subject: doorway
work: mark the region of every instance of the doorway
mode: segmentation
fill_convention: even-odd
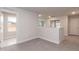
[[[68,19],[69,23],[68,24],[68,34],[71,35],[79,35],[79,15],[71,15],[73,16],[69,16]]]

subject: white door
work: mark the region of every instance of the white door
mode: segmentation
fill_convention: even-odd
[[[77,15],[75,16],[70,16],[69,19],[69,34],[75,35],[79,35],[79,16]]]

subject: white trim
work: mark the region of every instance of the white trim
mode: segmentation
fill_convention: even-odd
[[[79,35],[79,34],[75,34],[69,33],[69,35]]]
[[[18,44],[29,41],[37,38],[38,37],[29,37],[31,38],[27,38],[22,40],[16,41],[17,42],[13,44],[13,45]],[[8,46],[3,46],[3,44],[0,44],[0,46],[1,48],[8,47]],[[12,45],[9,45],[9,47],[10,46]],[[26,41],[26,39],[27,39],[27,40]]]
[[[53,41],[51,41],[46,38],[42,36],[38,36],[38,38],[51,42],[55,43],[56,44],[60,44],[60,41],[51,40]]]
[[[32,37],[28,38],[24,39],[26,40],[22,39],[24,40],[20,40],[16,43],[18,44],[21,43],[32,40],[37,38],[39,37]]]

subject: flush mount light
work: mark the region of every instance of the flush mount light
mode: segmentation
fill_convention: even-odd
[[[72,13],[73,15],[77,13],[75,12],[74,10]]]
[[[51,18],[51,16],[48,16],[48,18]]]
[[[43,15],[39,14],[38,17],[41,17]]]

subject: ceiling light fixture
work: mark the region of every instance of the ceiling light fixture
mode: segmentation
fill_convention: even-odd
[[[39,14],[38,17],[41,17],[43,15]]]
[[[77,13],[75,12],[74,10],[72,13],[73,15]]]
[[[51,16],[48,16],[48,18],[51,18]]]

